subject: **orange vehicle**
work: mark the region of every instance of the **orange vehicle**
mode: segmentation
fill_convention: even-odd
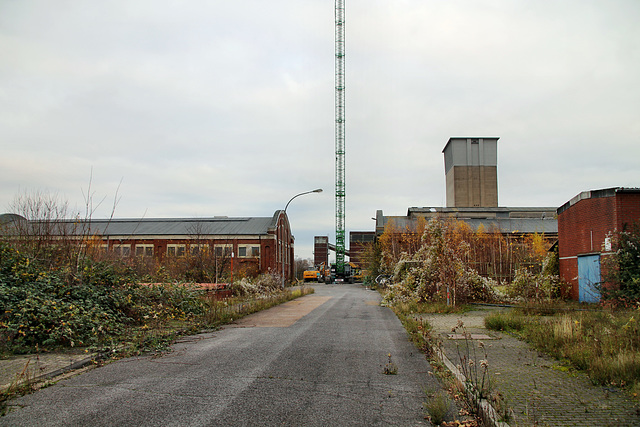
[[[316,281],[320,281],[320,271],[316,268],[312,268],[314,269],[309,269],[304,271],[303,274],[303,281],[305,282]]]
[[[303,278],[304,282],[316,281],[319,283],[324,282],[328,283],[330,280],[330,270],[329,266],[328,266],[323,263],[313,268],[303,271]]]

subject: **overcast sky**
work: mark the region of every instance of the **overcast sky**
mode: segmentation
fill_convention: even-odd
[[[324,193],[301,196],[288,207],[298,258],[312,258],[313,235],[335,235],[334,166],[334,2],[329,0],[153,0],[59,1],[0,0],[0,211],[5,211],[17,194],[36,190],[54,192],[79,210],[84,210],[84,196],[89,188],[98,207],[93,217],[108,217],[118,196],[115,217],[148,217],[271,216],[297,193],[323,187]],[[467,0],[346,0],[346,229],[373,230],[376,209],[388,215],[404,215],[410,206],[445,206],[443,147],[451,136],[497,136],[499,206],[560,206],[581,191],[619,186],[640,187],[640,0]]]

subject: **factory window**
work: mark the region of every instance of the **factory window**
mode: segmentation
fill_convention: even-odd
[[[233,249],[233,245],[216,245],[215,248],[215,256],[220,258],[221,257],[230,257],[232,253]]]
[[[172,245],[167,245],[167,255],[170,256],[175,256],[179,257],[184,256],[186,251],[186,246],[184,245],[180,245],[174,244]]]
[[[197,255],[201,254],[205,255],[207,254],[209,249],[209,245],[207,244],[191,244],[190,247],[190,251],[191,255]]]
[[[114,245],[113,246],[113,252],[118,255],[124,257],[130,256],[131,254],[131,245],[127,244],[116,244]]]
[[[135,252],[136,256],[143,257],[152,257],[154,253],[154,248],[153,244],[137,244],[135,247]]]
[[[260,248],[259,246],[247,245],[239,245],[238,248],[238,257],[245,258],[252,258],[259,257],[260,255]]]

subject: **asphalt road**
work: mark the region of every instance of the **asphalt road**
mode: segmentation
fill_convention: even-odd
[[[323,285],[316,286],[316,293],[248,317],[219,331],[187,337],[174,345],[171,353],[158,357],[151,356],[126,359],[95,369],[11,402],[19,407],[0,419],[0,425],[17,426],[268,426],[321,426],[430,425],[424,417],[425,390],[438,390],[439,384],[428,373],[431,369],[424,356],[413,347],[400,323],[390,309],[379,306],[380,294],[357,285]],[[390,355],[397,369],[397,375],[383,374]]]

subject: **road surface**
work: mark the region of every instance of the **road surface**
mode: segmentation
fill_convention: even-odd
[[[186,337],[175,344],[170,354],[124,359],[66,380],[11,402],[15,409],[0,420],[0,425],[19,426],[276,426],[361,426],[392,425],[405,426],[430,425],[424,416],[425,391],[439,390],[438,382],[428,373],[432,368],[409,341],[402,326],[391,310],[379,305],[380,295],[359,285],[323,285],[316,285],[316,293],[245,318],[218,331]],[[384,374],[389,355],[397,370],[395,375]]]

